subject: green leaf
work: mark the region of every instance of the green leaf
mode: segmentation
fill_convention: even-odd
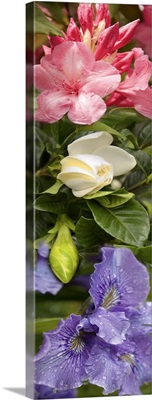
[[[78,127],[78,131],[82,132],[80,131],[84,130],[82,131],[105,131],[111,133],[111,134],[116,136],[120,138],[124,138],[125,140],[125,136],[114,129],[110,126],[105,124],[102,122],[97,122],[90,125],[80,126]]]
[[[85,196],[84,195],[84,199],[94,199],[102,197],[107,196],[113,193],[113,191],[111,190],[106,191],[102,190],[101,191],[91,194],[89,194]]]
[[[151,143],[152,126],[152,122],[149,123],[149,124],[145,126],[143,130],[139,133],[138,137],[138,141],[141,148],[148,147]]]
[[[55,35],[63,36],[62,31],[58,28],[56,24],[53,23],[49,20],[48,19],[36,4],[35,3],[34,28],[34,32],[39,33],[41,33]]]
[[[148,186],[148,184],[144,186],[142,185],[136,192],[136,196],[139,201],[145,206],[150,216],[152,216],[152,196],[151,185],[149,184]]]
[[[96,223],[103,229],[117,240],[121,242],[139,247],[143,245],[145,241],[148,237],[150,227],[149,226],[149,220],[148,215],[144,207],[135,200],[131,200],[126,204],[120,207],[112,209],[106,209],[98,204],[92,200],[87,202],[88,206],[92,213]]]
[[[127,128],[132,125],[132,124],[141,120],[143,120],[143,117],[133,109],[129,108],[113,108],[103,116],[102,119],[106,124],[117,130],[121,130],[125,128]]]
[[[143,173],[144,173],[145,177],[149,175],[151,171],[151,159],[148,154],[144,151],[140,150],[130,150],[131,154],[133,154],[136,159],[137,163],[137,167],[135,168],[139,167]]]
[[[49,188],[42,193],[47,193],[52,195],[53,193],[53,195],[58,193],[59,189],[63,186],[63,183],[59,180],[57,180],[54,185]]]
[[[34,131],[35,137],[36,140],[37,138],[42,148],[43,150],[47,144],[48,145],[49,145],[52,150],[52,152],[55,148],[56,144],[54,138],[49,135],[43,130],[38,127],[35,127]]]
[[[93,219],[88,219],[83,217],[82,216],[78,222],[77,222],[75,231],[76,237],[81,246],[87,248],[87,247],[91,247],[98,244],[99,245],[109,240],[110,236],[105,233],[105,231],[100,228]]]
[[[40,2],[40,3],[42,6],[47,8],[50,12],[54,21],[55,19],[57,22],[61,22],[61,23],[63,22],[63,18],[64,16],[62,10],[62,4],[61,4],[57,2]]]
[[[45,318],[41,319],[36,319],[35,322],[35,333],[38,334],[44,332],[48,332],[50,330],[55,329],[58,325],[61,319],[62,318]]]
[[[134,136],[130,130],[125,128],[126,129],[122,129],[121,131],[121,135],[122,133],[124,137],[125,134],[126,137],[127,142],[128,140],[132,143],[135,148],[139,147],[138,146],[137,138]]]
[[[48,195],[44,195],[39,197],[35,200],[34,205],[35,209],[36,209],[40,211],[50,212],[52,213],[59,214],[64,212],[64,204],[60,201],[55,201],[53,197],[53,200],[52,197]]]
[[[87,195],[83,197],[86,199],[96,199],[102,205],[108,208],[117,207],[125,203],[131,199],[132,197],[133,199],[134,194],[126,191],[124,188],[120,188],[122,189],[112,190],[106,191],[102,190],[93,194]]]
[[[99,198],[98,200],[99,204],[103,205],[106,208],[112,208],[122,206],[120,205],[124,204],[130,200],[134,197],[134,194],[126,191],[126,190],[122,188],[122,189],[117,190],[117,191],[110,194],[105,197]]]

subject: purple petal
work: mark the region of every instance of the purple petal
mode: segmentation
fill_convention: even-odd
[[[49,248],[47,244],[48,243],[41,242],[40,246],[39,244],[38,255],[44,258],[47,258],[49,254]]]
[[[47,261],[44,258],[40,257],[37,263],[36,268],[34,272],[35,284],[35,290],[40,291],[38,292],[44,293],[48,292],[54,295],[55,295],[60,291],[63,286],[63,283],[57,279],[51,270],[49,266]]]
[[[139,334],[135,337],[134,338],[135,348],[133,358],[133,362],[131,365],[131,370],[129,374],[124,380],[119,394],[122,395],[130,395],[141,394],[140,390],[140,386],[147,382],[151,382],[152,380],[152,338],[148,335],[143,335],[142,332],[139,336]],[[121,356],[125,361],[126,355],[126,354],[125,354]],[[131,359],[132,355],[129,354],[129,358]]]
[[[75,398],[76,396],[76,390],[55,391],[54,389],[47,386],[39,385],[35,385],[35,394],[34,398],[37,399],[53,399],[70,398]]]
[[[65,390],[75,388],[81,386],[84,379],[86,379],[86,375],[84,365],[89,355],[92,345],[92,339],[91,335],[85,335],[82,333],[78,334],[76,329],[81,317],[72,314],[66,321],[62,321],[61,324],[57,329],[44,334],[44,340],[39,352],[35,358],[35,383],[52,387],[59,390]]]
[[[142,334],[146,333],[144,334],[152,333],[152,303],[150,302],[146,302],[145,304],[140,306],[138,309],[139,310],[127,310],[125,313],[128,318],[129,318],[130,322],[130,327],[127,333],[127,334],[129,337],[133,337],[137,336],[142,333]]]
[[[97,311],[92,314],[89,318],[91,323],[99,328],[97,335],[105,341],[111,344],[116,345],[123,342],[124,339],[125,341],[125,335],[130,325],[129,321],[125,316],[124,312],[109,312],[103,308],[99,308]]]
[[[103,261],[95,265],[95,271],[92,275],[92,281],[90,291],[89,291],[94,301],[96,309],[100,306],[105,308],[110,309],[117,306],[124,307],[132,306],[133,307],[138,305],[142,302],[145,301],[149,291],[149,275],[147,271],[145,266],[139,262],[130,250],[126,248],[114,248],[106,247],[102,249],[103,255]]]
[[[140,395],[142,394],[139,388],[140,384],[137,377],[136,376],[132,370],[129,375],[125,378],[121,388],[119,392],[119,395]]]
[[[107,345],[100,339],[93,347],[90,352],[90,355],[86,363],[85,367],[88,377],[90,383],[100,386],[104,388],[103,394],[108,394],[113,392],[119,389],[122,383],[124,378],[130,371],[130,366],[118,357],[117,356],[113,349],[114,346]]]

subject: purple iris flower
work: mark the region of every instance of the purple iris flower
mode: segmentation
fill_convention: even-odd
[[[47,386],[39,385],[35,385],[35,393],[34,398],[37,399],[54,399],[71,398],[75,398],[76,396],[76,390],[72,389],[71,390],[59,391],[55,391],[54,389]]]
[[[91,287],[89,292],[93,299],[96,308],[101,307],[111,310],[129,307],[127,306],[135,307],[146,300],[150,288],[149,285],[149,275],[144,265],[139,262],[129,248],[118,248],[104,247],[102,250],[103,256],[103,260],[95,265],[95,271],[91,277]]]
[[[61,320],[58,326],[55,330],[44,333],[44,337],[42,345],[38,353],[35,357],[35,384],[48,386],[52,389],[57,390],[69,390],[82,386],[84,379],[103,388],[103,393],[107,395],[119,389],[119,394],[139,394],[141,385],[151,380],[152,362],[152,337],[148,334],[152,331],[150,327],[151,321],[151,302],[145,302],[149,289],[149,276],[145,266],[138,261],[129,249],[103,247],[103,260],[95,265],[95,271],[91,276],[91,286],[89,292],[92,298],[86,311],[80,316],[72,314],[67,320]]]
[[[56,329],[43,334],[44,336],[43,342],[38,354],[35,357],[35,384],[47,385],[59,390],[67,390],[73,388],[80,387],[83,381],[87,378],[85,370],[85,363],[89,355],[92,346],[94,342],[94,336],[93,336],[82,331],[77,331],[77,326],[80,321],[81,317],[73,314],[65,321],[62,320]]]
[[[102,251],[103,253],[103,260],[99,263],[95,264],[95,271],[91,276],[91,286],[89,291],[94,303],[94,311],[89,313],[87,317],[91,325],[98,327],[97,335],[105,341],[111,344],[121,344],[126,338],[126,334],[130,326],[130,321],[127,315],[127,308],[139,306],[141,302],[145,301],[149,291],[149,276],[145,266],[140,263],[129,249],[123,248],[118,248],[104,247]],[[86,321],[82,319],[80,323],[81,327],[85,329]]]
[[[63,283],[59,280],[56,277],[52,271],[48,263],[48,259],[49,251],[48,245],[45,243],[41,243],[38,250],[38,258],[35,269],[34,273],[35,283],[35,290],[40,291],[38,292],[44,293],[48,292],[54,295],[55,295],[60,291],[63,286]]]

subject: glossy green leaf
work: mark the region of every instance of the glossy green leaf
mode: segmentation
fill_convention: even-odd
[[[62,318],[43,318],[41,319],[36,319],[35,322],[35,333],[38,334],[42,333],[43,332],[48,332],[50,330],[55,329],[58,325],[61,319]]]
[[[105,197],[98,198],[98,202],[106,208],[111,208],[118,207],[124,204],[130,200],[134,197],[134,194],[126,191],[126,190],[122,188],[117,191],[110,194]]]
[[[53,23],[49,20],[48,19],[36,4],[35,3],[34,24],[34,31],[37,33],[41,33],[55,35],[63,36],[62,32],[58,27],[57,25]]]
[[[132,124],[133,123],[137,122],[143,119],[143,117],[133,109],[129,108],[113,108],[103,116],[102,119],[104,123],[119,131],[120,130],[130,127]]]
[[[124,138],[125,140],[125,136],[117,131],[117,130],[114,129],[110,126],[105,124],[105,123],[99,121],[97,122],[96,122],[91,125],[79,126],[78,129],[81,133],[82,129],[84,131],[105,131],[111,133],[111,134],[116,136],[120,138]]]
[[[44,195],[39,197],[35,200],[34,205],[35,209],[39,210],[40,211],[50,212],[52,213],[59,214],[63,212],[64,212],[64,204],[60,201],[55,201],[53,202],[54,198],[53,200],[52,197],[48,195]]]
[[[86,248],[91,247],[98,244],[99,245],[100,245],[106,241],[108,241],[110,237],[107,233],[99,227],[93,219],[88,219],[84,217],[81,217],[79,221],[77,222],[75,231],[76,237],[81,246]]]
[[[88,200],[91,199],[95,199],[106,196],[110,195],[114,192],[112,190],[108,190],[106,191],[103,190],[99,191],[95,193],[86,195],[85,197],[84,195],[84,199]]]
[[[63,183],[59,180],[57,180],[54,185],[49,188],[42,193],[47,193],[52,195],[57,194],[59,190],[63,185]]]
[[[151,159],[149,155],[144,151],[140,150],[130,150],[131,154],[136,158],[137,163],[137,167],[144,173],[145,177],[149,175],[150,174],[152,165],[151,164]]]
[[[138,141],[141,148],[147,147],[147,146],[151,145],[152,128],[152,122],[151,122],[145,126],[143,130],[139,133],[138,137]]]
[[[95,201],[92,200],[87,202],[88,206],[92,213],[96,223],[103,229],[117,240],[121,242],[139,247],[141,247],[144,243],[148,237],[149,233],[149,220],[148,215],[144,207],[135,200],[131,200],[126,204],[120,207],[112,209],[106,209],[100,205]]]

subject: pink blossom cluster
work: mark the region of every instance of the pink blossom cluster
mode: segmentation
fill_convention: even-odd
[[[42,58],[39,64],[35,66],[35,87],[42,92],[38,96],[37,100],[38,106],[35,116],[36,120],[50,123],[58,121],[66,114],[71,121],[78,124],[90,124],[100,119],[106,111],[107,106],[114,105],[120,107],[133,107],[140,113],[148,118],[152,118],[152,108],[151,104],[152,96],[152,92],[149,86],[149,82],[151,74],[151,63],[147,54],[140,48],[134,48],[130,51],[120,53],[117,51],[131,41],[139,25],[140,20],[136,20],[124,26],[120,27],[118,22],[112,25],[107,4],[97,4],[94,8],[92,4],[82,4],[78,5],[78,17],[80,29],[76,24],[72,17],[66,32],[62,37],[57,36],[49,37],[50,47],[43,46],[45,55]],[[125,79],[121,76],[125,73]]]

